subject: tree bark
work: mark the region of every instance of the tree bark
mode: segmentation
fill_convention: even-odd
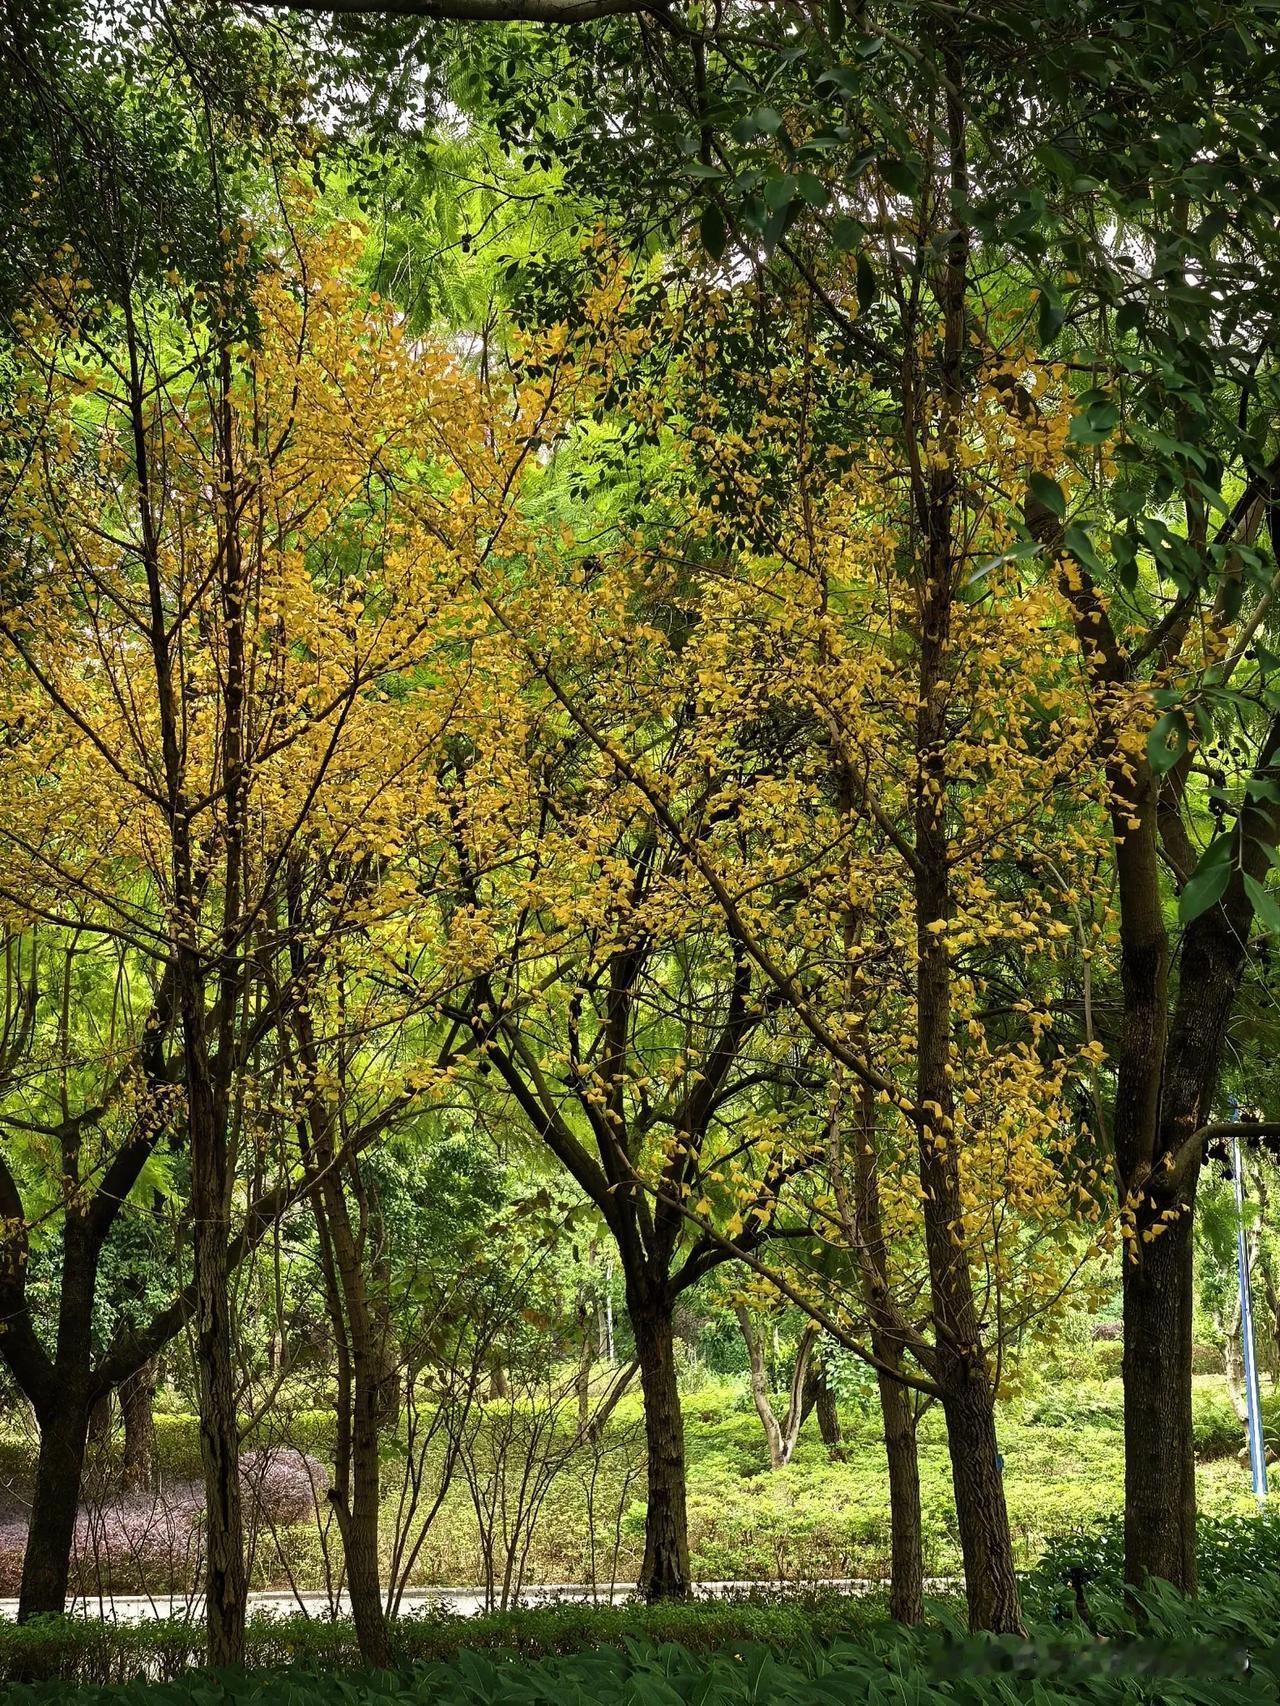
[[[334,1482],[330,1495],[342,1542],[352,1614],[362,1661],[375,1668],[390,1669],[392,1657],[381,1584],[379,1530],[380,1481],[379,1434],[386,1370],[365,1278],[361,1246],[354,1229],[341,1176],[333,1172],[329,1129],[317,1114],[313,1122],[314,1156],[323,1166],[322,1179],[312,1194],[321,1246],[321,1264],[338,1361],[338,1428]],[[353,1174],[352,1189],[360,1190],[358,1173]]]
[[[363,1390],[356,1409],[352,1434],[352,1461],[351,1498],[341,1524],[349,1593],[361,1659],[373,1668],[390,1669],[393,1660],[382,1594],[379,1539],[379,1474],[377,1417]]]
[[[42,1615],[61,1615],[65,1612],[79,1499],[89,1428],[89,1403],[87,1394],[71,1386],[61,1391],[56,1402],[40,1418],[40,1442],[31,1515],[19,1597],[18,1622]]]
[[[821,1440],[833,1457],[843,1458],[843,1441],[836,1396],[827,1379],[825,1368],[820,1365],[812,1376],[814,1393],[814,1405]]]
[[[203,1000],[194,952],[184,946],[179,952],[192,1186],[195,1361],[198,1373],[199,1436],[205,1487],[206,1617],[208,1662],[212,1668],[239,1666],[243,1662],[247,1585],[239,1464],[240,1446],[232,1354],[233,1337],[228,1246],[231,1196],[230,1157],[227,1133],[218,1120],[205,1043]]]
[[[1143,1246],[1139,1260],[1125,1262],[1123,1285],[1124,1336],[1125,1530],[1126,1580],[1138,1586],[1150,1575],[1162,1577],[1187,1594],[1195,1590],[1195,1467],[1191,1401],[1192,1323],[1192,1219],[1189,1213],[1168,1224],[1168,1231]]]
[[[110,1449],[113,1422],[111,1393],[107,1391],[99,1395],[92,1403],[89,1416],[88,1447],[89,1453],[96,1458],[104,1458]]]
[[[237,1666],[243,1662],[247,1588],[239,1466],[239,1435],[231,1353],[231,1318],[224,1218],[220,1216],[202,1237],[198,1218],[195,1245],[196,1313],[196,1358],[199,1371],[199,1433],[206,1494],[206,1611],[209,1663],[212,1668]],[[197,1217],[202,1200],[211,1202],[208,1192],[195,1194]]]
[[[662,1296],[629,1303],[640,1369],[648,1460],[646,1542],[638,1590],[648,1602],[687,1599],[691,1589],[688,1544],[683,1424],[674,1351],[671,1301]]]
[[[131,1491],[141,1491],[150,1487],[153,1479],[155,1438],[154,1403],[157,1381],[157,1364],[152,1358],[135,1374],[121,1383],[118,1389],[124,1428],[122,1478],[125,1488]]]
[[[922,1516],[916,1422],[913,1398],[906,1385],[880,1369],[877,1373],[889,1483],[891,1562],[889,1615],[901,1624],[918,1624],[923,1616],[923,1561]]]
[[[993,1397],[988,1379],[983,1375],[945,1393],[941,1400],[947,1424],[948,1441],[971,1628],[1004,1633],[1022,1633],[1018,1585],[1014,1568],[1001,1461],[998,1448]]]
[[[772,1408],[762,1347],[745,1305],[737,1304],[734,1311],[747,1349],[749,1361],[749,1380],[753,1401],[765,1434],[772,1470],[781,1467],[785,1461],[782,1432]]]

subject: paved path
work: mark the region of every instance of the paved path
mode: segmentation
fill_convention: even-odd
[[[202,1596],[145,1596],[127,1595],[77,1601],[68,1608],[74,1615],[130,1623],[166,1618],[195,1619],[204,1613]],[[431,1614],[468,1617],[483,1613],[486,1604],[481,1588],[439,1588],[407,1590],[401,1602],[401,1613]],[[819,1587],[852,1594],[864,1594],[886,1585],[869,1579],[832,1579],[802,1584],[781,1584],[770,1582],[711,1582],[696,1584],[696,1596],[711,1599],[754,1590],[785,1591],[802,1587]],[[591,1603],[624,1602],[634,1591],[629,1584],[595,1590],[584,1584],[552,1584],[525,1587],[518,1603],[528,1606],[561,1601]],[[250,1594],[249,1614],[287,1616],[301,1612],[326,1619],[331,1613],[331,1602],[324,1593],[275,1591]],[[17,1615],[17,1599],[0,1599],[0,1618],[11,1620]],[[350,1608],[344,1594],[338,1601],[339,1615],[347,1615]]]

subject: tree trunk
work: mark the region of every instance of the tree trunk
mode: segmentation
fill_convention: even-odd
[[[385,1369],[372,1317],[359,1244],[353,1230],[342,1181],[328,1170],[312,1196],[319,1234],[327,1300],[338,1360],[338,1432],[332,1500],[342,1542],[353,1619],[362,1661],[375,1668],[390,1669],[392,1659],[380,1578],[379,1517],[380,1490],[379,1425]],[[316,1149],[326,1162],[331,1151],[327,1138]]]
[[[748,1352],[750,1387],[754,1404],[765,1434],[771,1468],[776,1470],[784,1464],[785,1459],[782,1431],[771,1406],[762,1346],[745,1305],[737,1304],[734,1311]]]
[[[827,1379],[825,1367],[819,1366],[813,1375],[814,1403],[820,1438],[830,1455],[837,1460],[843,1460],[844,1455],[842,1434],[836,1397]]]
[[[884,1371],[877,1371],[889,1484],[891,1556],[889,1609],[891,1618],[909,1626],[920,1622],[923,1615],[923,1561],[922,1518],[916,1424],[913,1397],[907,1387]]]
[[[110,1391],[101,1394],[91,1405],[89,1417],[88,1440],[88,1452],[95,1459],[104,1459],[109,1451],[112,1437],[112,1403]]]
[[[1192,1323],[1192,1219],[1189,1212],[1168,1223],[1166,1232],[1141,1246],[1139,1260],[1124,1263],[1124,1336],[1125,1536],[1126,1580],[1139,1586],[1148,1575],[1160,1576],[1185,1593],[1194,1592],[1196,1581],[1195,1542],[1195,1467],[1191,1401]]]
[[[1001,1633],[1022,1633],[1018,1586],[1015,1572],[991,1387],[984,1375],[946,1391],[941,1399],[946,1420],[959,1534],[964,1565],[970,1628]]]
[[[40,1443],[28,1537],[20,1587],[18,1621],[42,1615],[63,1615],[66,1605],[79,1496],[88,1437],[89,1407],[86,1395],[64,1387],[56,1404],[41,1417]]]
[[[364,1663],[378,1669],[390,1669],[393,1660],[381,1586],[379,1542],[379,1483],[378,1432],[373,1393],[358,1391],[352,1440],[350,1505],[341,1522],[348,1585],[359,1650]]]
[[[134,1374],[122,1382],[118,1388],[124,1428],[122,1478],[125,1488],[131,1491],[144,1491],[152,1485],[154,1466],[154,1445],[155,1441],[154,1404],[158,1370],[153,1358]]]
[[[638,1590],[649,1602],[688,1598],[691,1589],[688,1546],[683,1425],[675,1360],[671,1305],[664,1297],[629,1304],[642,1383],[648,1464],[647,1487],[646,1543]]]
[[[971,1628],[1022,1633],[1019,1602],[994,1419],[994,1393],[983,1342],[984,1326],[963,1238],[964,1212],[954,1119],[952,966],[945,933],[953,911],[949,811],[952,793],[948,762],[953,737],[948,718],[951,627],[961,561],[954,525],[961,464],[959,455],[968,331],[966,304],[969,231],[962,223],[952,227],[937,289],[943,314],[938,454],[928,475],[920,599],[919,680],[913,808],[915,831],[914,905],[916,929],[916,1126],[938,1378],[946,1418]],[[949,187],[956,206],[963,206],[969,195],[962,61],[951,51],[945,55]]]
[[[195,1317],[196,1367],[200,1373],[200,1458],[205,1470],[205,1614],[208,1632],[208,1663],[214,1667],[244,1664],[244,1619],[249,1588],[244,1561],[244,1517],[241,1504],[241,1435],[237,1418],[230,1317],[230,1273],[227,1251],[229,1196],[225,1134],[213,1132],[211,1117],[199,1122],[194,1108],[191,1120],[191,1205],[195,1211]]]

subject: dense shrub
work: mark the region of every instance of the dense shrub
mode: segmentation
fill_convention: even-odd
[[[1122,1401],[1119,1392],[1110,1392],[1100,1387],[1089,1387],[1078,1384],[1069,1391],[1051,1389],[1027,1405],[1025,1421],[1031,1426],[1057,1428],[1075,1428],[1086,1422],[1107,1429],[1120,1429],[1123,1424]]]
[[[1123,1343],[1113,1340],[1103,1340],[1093,1346],[1093,1366],[1099,1379],[1111,1379],[1120,1375],[1123,1361]]]
[[[289,1447],[322,1462],[332,1461],[336,1435],[336,1418],[331,1410],[301,1410],[275,1415],[259,1423],[249,1434],[246,1444],[249,1449],[274,1450]],[[202,1477],[198,1418],[191,1414],[157,1413],[155,1417],[155,1456],[161,1482],[196,1482]]]
[[[1197,1566],[1202,1589],[1210,1595],[1253,1584],[1280,1584],[1280,1509],[1269,1506],[1247,1516],[1212,1517],[1201,1515],[1197,1525]],[[1074,1574],[1088,1587],[1110,1595],[1122,1591],[1124,1571],[1123,1520],[1114,1517],[1053,1536],[1027,1582],[1028,1603],[1034,1611],[1059,1602],[1063,1588]]]
[[[329,1483],[328,1473],[318,1460],[292,1447],[274,1446],[243,1453],[240,1464],[241,1481],[250,1515],[275,1526],[287,1526],[313,1519],[322,1507]]]
[[[1202,1461],[1237,1454],[1245,1443],[1244,1429],[1229,1400],[1223,1395],[1196,1390],[1193,1394],[1193,1434],[1196,1454]]]

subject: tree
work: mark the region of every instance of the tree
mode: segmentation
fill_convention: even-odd
[[[498,511],[481,497],[459,508],[451,489],[490,470],[494,440],[447,353],[409,352],[391,314],[361,308],[341,273],[354,254],[349,238],[301,244],[296,216],[290,248],[270,257],[250,297],[242,294],[252,235],[227,227],[225,290],[130,297],[114,311],[94,302],[71,269],[52,277],[27,318],[22,382],[10,429],[19,444],[6,508],[11,541],[3,632],[11,664],[2,787],[5,901],[24,932],[47,928],[117,955],[130,988],[147,996],[97,1069],[105,1094],[55,1122],[64,1249],[58,1349],[51,1361],[23,1305],[29,1215],[12,1172],[5,1170],[10,1325],[3,1354],[43,1416],[42,1464],[22,1611],[61,1610],[88,1411],[94,1397],[136,1373],[188,1316],[195,1322],[209,1531],[210,1656],[231,1663],[240,1651],[245,1595],[228,1281],[231,1266],[311,1180],[287,1144],[288,1114],[308,1097],[285,1073],[274,1105],[254,1088],[284,1072],[279,1040],[299,1025],[318,970],[344,949],[361,964],[405,951],[405,894],[386,865],[394,840],[430,817],[429,765],[459,704],[453,626],[468,621],[459,568]],[[88,1331],[101,1244],[162,1140],[180,1150],[190,1187],[184,1223],[193,1269],[170,1307],[91,1364]],[[378,1104],[333,1147],[340,1168],[434,1081],[411,1057],[382,1068]],[[344,1041],[354,1059],[388,1016],[384,1009]],[[293,859],[307,852],[309,882],[288,892]],[[398,481],[419,482],[413,514],[397,501]]]
[[[811,1360],[819,1330],[810,1322],[803,1327],[795,1348],[789,1383],[785,1416],[780,1421],[773,1408],[768,1360],[762,1335],[758,1328],[749,1302],[744,1300],[734,1303],[734,1311],[748,1354],[750,1385],[753,1401],[765,1433],[772,1469],[784,1467],[791,1460],[807,1410],[805,1398]]]
[[[767,1034],[771,1002],[760,998],[744,953],[722,930],[706,928],[684,891],[680,862],[664,855],[644,822],[624,811],[605,840],[601,834],[608,798],[572,749],[537,783],[549,806],[548,827],[524,849],[537,899],[515,913],[504,973],[476,979],[469,1001],[449,1006],[454,1022],[469,1029],[479,1058],[500,1083],[531,1134],[544,1144],[598,1212],[616,1245],[644,1396],[648,1487],[645,1552],[638,1588],[649,1600],[686,1597],[690,1591],[683,1433],[673,1321],[677,1299],[731,1255],[719,1242],[692,1234],[681,1207],[725,1186],[738,1198],[747,1249],[780,1235],[776,1215],[780,1179],[769,1165],[756,1171],[749,1160],[761,1127],[753,1093],[781,1069],[768,1063],[779,1045]],[[511,902],[475,885],[465,915],[467,932],[501,919]],[[459,816],[475,811],[487,778],[459,775]],[[511,854],[495,868],[510,878]]]
[[[1070,933],[1018,872],[1090,867],[1101,820],[1064,836],[1057,799],[1091,753],[1092,729],[1071,705],[1071,631],[1054,585],[1005,566],[1028,462],[1044,450],[1012,425],[991,377],[1018,353],[998,350],[970,384],[908,369],[906,393],[858,409],[821,344],[796,343],[797,319],[763,329],[751,299],[713,291],[680,303],[676,350],[661,306],[657,332],[630,336],[632,418],[675,426],[688,448],[672,477],[682,508],[652,539],[625,534],[588,613],[574,609],[571,572],[539,601],[536,637],[521,606],[506,620],[555,707],[589,741],[707,893],[768,991],[887,1113],[879,1178],[888,1238],[867,1236],[874,1199],[864,1179],[860,1207],[814,1206],[844,1237],[858,1281],[851,1305],[915,1366],[889,1364],[863,1343],[869,1361],[936,1396],[946,1412],[974,1625],[1017,1626],[1017,1592],[999,1474],[994,1411],[1005,1334],[1053,1308],[1082,1251],[1053,1246],[1082,1211],[1088,1247],[1101,1189],[1068,1085],[1097,1058],[1097,1041],[1060,1048],[1037,999],[987,1012],[987,970],[1008,967],[1027,990],[1026,960],[1065,953]],[[932,1336],[918,1327],[913,1279],[899,1302],[870,1252],[890,1242],[924,1261]],[[803,1130],[777,1157],[782,1177],[810,1178]],[[954,471],[942,514],[930,510],[930,481],[943,463]],[[644,349],[662,350],[656,392],[643,391]],[[914,450],[885,422],[918,422]],[[845,430],[837,446],[826,435],[829,409]],[[721,1235],[731,1247],[744,1223],[734,1215]],[[930,530],[945,524],[945,561]]]

